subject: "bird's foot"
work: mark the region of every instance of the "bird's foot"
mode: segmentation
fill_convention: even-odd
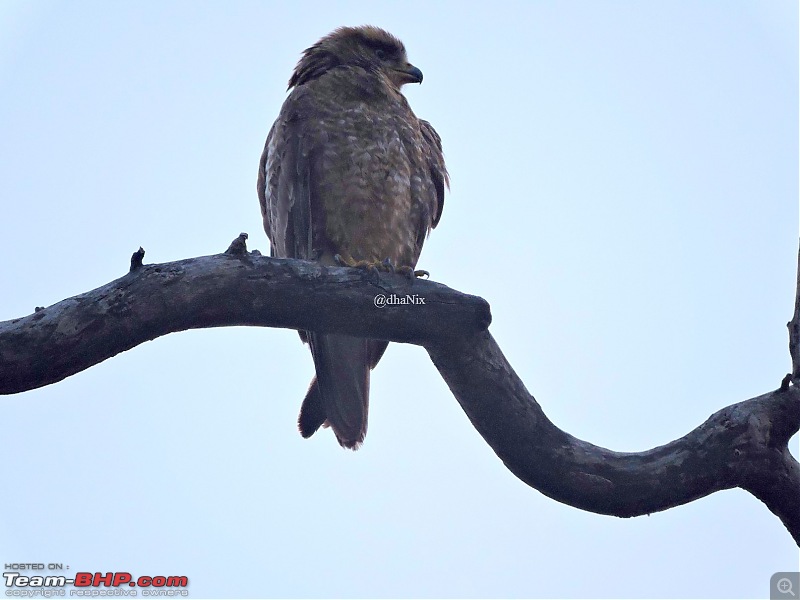
[[[334,257],[335,261],[341,266],[346,266],[360,269],[368,271],[395,272],[395,268],[391,260],[388,258],[382,261],[355,260],[348,254],[336,254]]]
[[[388,257],[381,261],[373,261],[361,260],[357,261],[349,255],[336,254],[334,258],[339,265],[362,269],[367,271],[376,273],[383,272],[400,274],[405,276],[409,279],[413,279],[417,277],[429,278],[429,272],[422,270],[415,270],[413,266],[404,265],[402,266],[395,266],[392,260]]]
[[[379,283],[380,279],[379,270],[386,270],[384,265],[380,263],[361,260],[361,261],[354,260],[350,254],[336,254],[333,259],[341,266],[345,266],[362,270],[373,277],[376,284]]]
[[[357,263],[348,253],[343,255],[338,253],[334,255],[335,262],[340,266],[355,267]]]
[[[429,277],[429,272],[424,270],[415,270],[413,266],[404,265],[396,268],[395,271],[397,273],[405,276],[410,280],[417,278],[425,277],[425,278]]]

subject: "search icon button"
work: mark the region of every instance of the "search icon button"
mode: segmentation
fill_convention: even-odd
[[[771,600],[778,599],[786,600],[790,598],[798,599],[798,587],[800,587],[800,572],[778,572],[772,576],[770,584],[770,596]]]

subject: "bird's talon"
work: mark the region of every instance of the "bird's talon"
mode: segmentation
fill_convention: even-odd
[[[414,271],[413,267],[407,266],[401,266],[396,269],[396,273],[400,274],[404,276],[410,280],[413,280],[414,276]]]
[[[396,271],[395,267],[390,258],[386,257],[380,264],[382,267],[386,272],[395,273]]]
[[[338,265],[343,266],[354,268],[367,268],[368,264],[368,261],[356,261],[348,252],[344,255],[338,253],[334,255],[334,260]]]
[[[429,279],[430,275],[429,271],[423,270],[416,270],[414,271],[413,272],[415,277]]]

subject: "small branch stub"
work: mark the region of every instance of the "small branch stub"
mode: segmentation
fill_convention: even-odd
[[[138,250],[131,255],[130,267],[129,271],[132,272],[140,268],[143,264],[143,260],[145,253],[144,249],[140,246]]]
[[[792,374],[790,373],[785,375],[782,381],[778,391],[782,392],[788,390],[789,387],[792,380]]]
[[[793,318],[786,324],[789,331],[789,349],[792,362],[792,380],[796,385],[800,385],[800,249],[798,255],[798,266],[795,304]]]
[[[248,238],[248,233],[242,232],[237,238],[233,240],[225,252],[225,254],[234,255],[243,255],[247,254],[247,248],[246,241]]]

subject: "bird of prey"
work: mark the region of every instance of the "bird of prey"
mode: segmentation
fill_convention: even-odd
[[[439,136],[429,122],[417,118],[400,89],[406,83],[422,83],[422,71],[408,62],[404,43],[386,31],[373,26],[338,28],[304,51],[288,83],[289,93],[269,133],[259,165],[257,188],[265,231],[270,240],[272,256],[314,260],[323,264],[376,267],[391,265],[412,277],[425,239],[442,215],[445,187],[449,185]],[[329,425],[341,446],[356,449],[364,440],[367,427],[369,376],[387,347],[387,342],[301,330],[300,337],[310,345],[316,372],[301,407],[298,425],[302,437],[309,437],[322,425]]]

